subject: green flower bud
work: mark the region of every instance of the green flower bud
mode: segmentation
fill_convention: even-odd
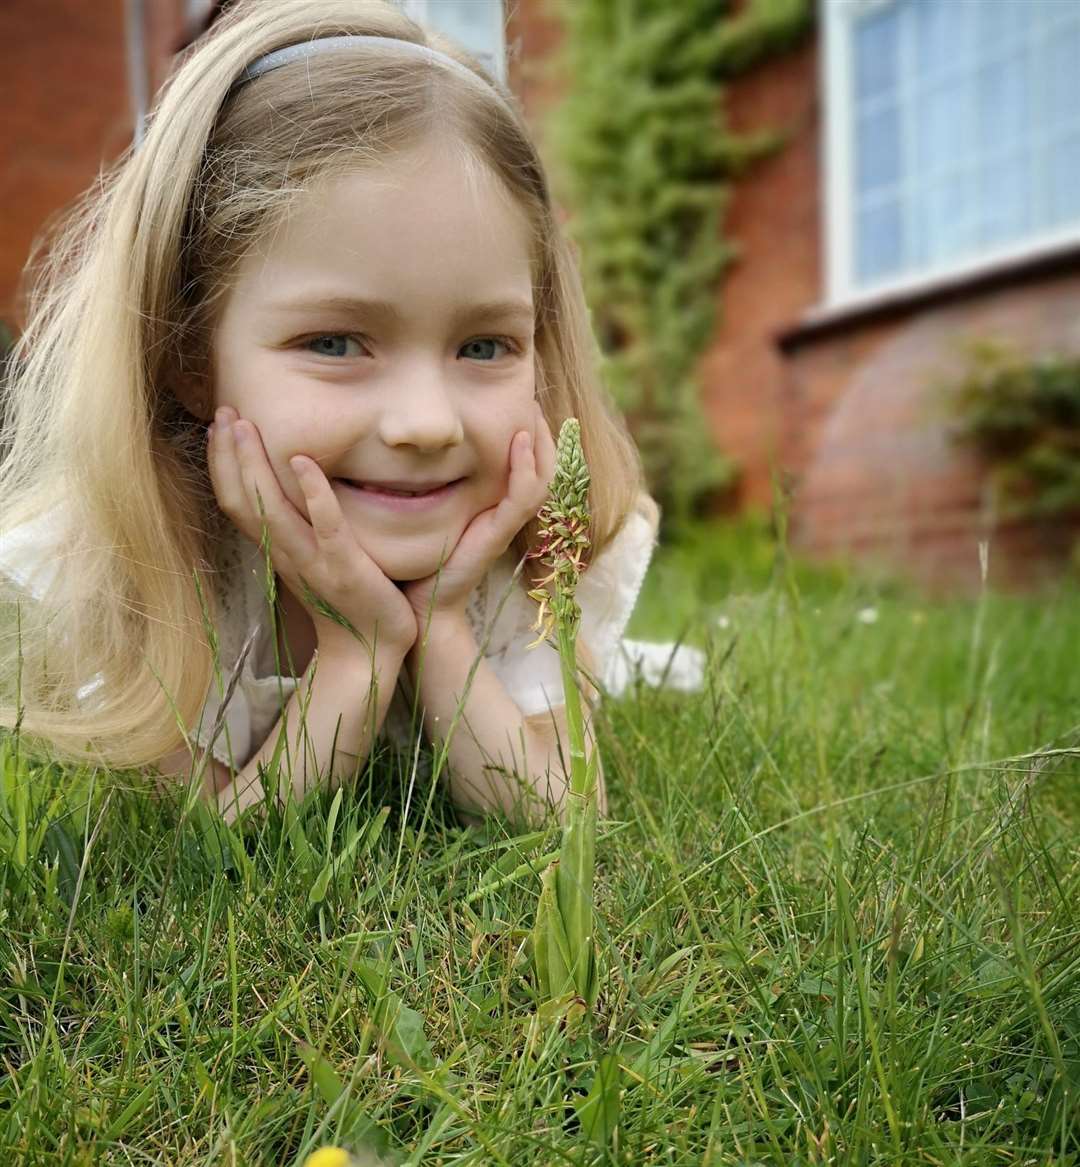
[[[562,425],[557,443],[555,472],[551,488],[554,516],[566,518],[577,512],[587,515],[588,493],[590,482],[589,470],[582,451],[580,439],[580,422],[575,418],[567,418]]]

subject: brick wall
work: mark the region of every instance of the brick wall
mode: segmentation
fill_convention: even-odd
[[[118,157],[131,142],[133,122],[128,75],[124,0],[8,0],[0,5],[0,105],[6,117],[0,147],[0,318],[21,329],[26,321],[19,297],[20,280],[34,240],[48,224],[95,180],[104,165]],[[165,77],[180,32],[182,0],[152,0],[147,5],[146,45],[149,59],[151,91]]]
[[[733,132],[746,133],[773,128],[789,134],[787,144],[775,155],[754,165],[734,186],[723,226],[724,236],[738,247],[739,255],[718,292],[716,334],[699,367],[704,408],[718,447],[733,456],[743,468],[737,498],[743,506],[768,507],[772,500],[772,474],[783,466],[785,361],[773,341],[778,332],[819,301],[823,284],[820,245],[819,103],[817,93],[817,47],[812,37],[795,53],[774,59],[728,87],[725,99],[726,118]]]
[[[0,6],[0,105],[6,118],[0,145],[0,212],[4,224],[0,237],[0,317],[21,328],[24,322],[16,301],[16,289],[33,240],[48,217],[79,194],[98,172],[101,162],[122,150],[129,139],[131,123],[126,75],[123,0],[12,0]]]

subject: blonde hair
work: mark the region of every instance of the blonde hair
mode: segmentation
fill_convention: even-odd
[[[185,377],[208,377],[214,325],[237,265],[254,244],[281,223],[292,202],[317,180],[352,170],[435,135],[458,145],[467,159],[492,171],[531,224],[534,252],[536,381],[553,433],[567,416],[578,416],[592,474],[593,551],[603,548],[641,497],[640,459],[599,380],[599,360],[573,255],[554,217],[543,168],[512,96],[454,44],[414,23],[384,0],[242,0],[184,55],[155,104],[142,145],[130,148],[70,210],[40,264],[32,256],[27,325],[13,356],[5,437],[11,448],[0,466],[1,534],[57,509],[64,522],[56,574],[35,603],[18,602],[22,636],[5,616],[0,671],[21,683],[16,704],[5,690],[0,722],[49,743],[56,758],[125,767],[143,766],[177,749],[206,699],[214,668],[201,603],[216,621],[213,545],[223,527],[206,468],[205,424],[184,409],[174,389]],[[317,37],[358,34],[395,38],[432,46],[461,62],[472,75],[392,46],[365,45],[279,68],[228,92],[249,63],[274,50]],[[104,679],[89,702],[78,700],[77,691],[100,673]],[[514,541],[519,556],[530,547],[537,531],[532,523]]]

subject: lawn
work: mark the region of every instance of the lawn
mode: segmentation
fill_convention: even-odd
[[[597,842],[600,997],[592,1022],[569,1032],[537,1008],[527,941],[540,885],[526,864],[557,846],[556,829],[523,836],[493,818],[481,829],[458,824],[439,786],[412,781],[403,759],[380,753],[345,797],[315,796],[296,813],[230,832],[200,807],[150,800],[131,776],[67,771],[7,755],[0,835],[0,1162],[18,1164],[299,1164],[314,1147],[341,1142],[367,1164],[1080,1164],[1080,668],[1080,590],[1073,584],[1043,595],[930,602],[905,590],[787,564],[760,534],[707,539],[699,535],[658,555],[630,630],[635,637],[682,638],[708,652],[707,685],[694,695],[636,687],[606,705],[599,729],[612,813]]]

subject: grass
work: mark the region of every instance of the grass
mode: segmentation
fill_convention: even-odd
[[[753,538],[721,568],[701,534],[658,556],[630,633],[684,638],[708,651],[707,685],[700,694],[659,693],[640,684],[607,705],[599,730],[612,812],[596,843],[600,992],[594,1026],[572,1036],[539,1012],[526,945],[540,886],[527,864],[558,846],[556,829],[515,837],[495,818],[481,828],[459,825],[440,788],[411,783],[403,758],[382,752],[344,797],[314,796],[294,815],[231,832],[201,808],[182,822],[181,797],[155,803],[134,781],[5,759],[0,825],[0,1162],[24,1164],[299,1164],[314,1147],[338,1141],[379,1162],[421,1164],[1080,1164],[1080,764],[1080,594],[1072,587],[1034,597],[938,602],[812,570],[773,571],[772,551]]]

